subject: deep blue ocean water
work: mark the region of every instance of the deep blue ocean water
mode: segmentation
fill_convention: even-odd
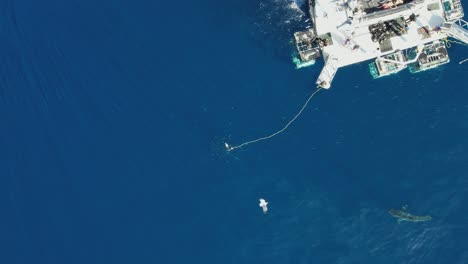
[[[290,58],[292,33],[306,26],[303,10],[294,8],[287,0],[257,1],[213,1],[173,2],[169,1],[5,0],[0,2],[0,173],[0,263],[269,263],[435,263],[468,264],[468,195],[468,92],[465,80],[468,64],[458,64],[467,54],[467,48],[454,44],[449,50],[452,62],[434,70],[413,75],[407,72],[376,80],[371,79],[366,63],[340,69],[330,90],[320,91],[300,118],[286,132],[275,138],[226,154],[222,143],[238,144],[268,134],[281,127],[296,113],[312,91],[322,63],[306,69],[295,70]],[[432,214],[433,221],[422,223],[398,223],[386,212],[390,208],[399,208],[406,204],[414,214]],[[258,205],[258,198],[270,201],[268,214],[264,215]]]

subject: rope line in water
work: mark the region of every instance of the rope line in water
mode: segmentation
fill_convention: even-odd
[[[316,93],[322,89],[322,88],[318,87],[317,90],[312,93],[306,101],[305,103],[298,113],[281,129],[277,131],[270,135],[253,140],[245,142],[239,145],[235,146],[231,146],[227,143],[224,143],[227,150],[227,151],[231,151],[245,146],[251,144],[261,141],[269,139],[283,132],[301,115],[303,111],[307,106],[309,102]]]
[[[466,43],[454,40],[449,40],[449,42],[457,44],[464,46],[468,46],[468,44],[466,44]]]
[[[468,61],[468,57],[467,59],[465,59],[459,62],[459,64],[461,64],[467,61]]]
[[[448,39],[447,37],[445,38],[443,38],[442,41],[444,42],[447,47],[447,48],[451,48],[452,45],[450,44],[453,43],[458,44],[464,46],[468,46],[468,44],[466,44],[466,43],[455,40]]]

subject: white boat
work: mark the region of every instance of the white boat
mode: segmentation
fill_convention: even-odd
[[[298,68],[311,65],[321,56],[324,60],[324,66],[316,82],[319,87],[329,88],[339,68],[374,59],[375,70],[370,66],[371,74],[376,78],[396,73],[408,67],[413,72],[434,68],[449,61],[445,46],[447,37],[454,38],[461,42],[468,44],[468,25],[462,18],[464,14],[460,0],[309,0],[309,8],[312,27],[306,30],[294,33],[298,55],[295,60]],[[431,53],[435,46],[439,52]],[[423,60],[427,56],[427,63]],[[409,54],[414,57],[408,58]]]

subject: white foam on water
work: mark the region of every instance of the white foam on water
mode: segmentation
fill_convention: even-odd
[[[293,1],[289,0],[275,0],[271,1],[264,1],[260,2],[259,10],[266,12],[264,18],[268,19],[268,25],[279,26],[290,26],[290,24],[295,22],[299,23],[305,19],[306,15],[304,11],[299,8],[304,4],[305,0],[297,0]]]

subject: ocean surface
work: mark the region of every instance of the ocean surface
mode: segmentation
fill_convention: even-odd
[[[297,112],[315,88],[314,83],[323,63],[297,71],[291,61],[292,33],[307,26],[303,0],[172,1],[72,0],[2,0],[0,9],[0,263],[11,264],[153,263],[162,264],[278,263],[403,264],[468,264],[468,89],[466,82],[468,63],[459,65],[467,56],[467,47],[453,44],[449,51],[451,63],[430,71],[414,74],[406,72],[373,81],[365,63],[340,69],[330,90],[320,91],[293,125],[277,137],[227,153],[224,142],[234,145],[269,134],[283,127]],[[433,216],[431,222],[398,224],[386,211],[404,206],[413,214]],[[258,205],[259,197],[269,201],[269,212],[264,215]]]

